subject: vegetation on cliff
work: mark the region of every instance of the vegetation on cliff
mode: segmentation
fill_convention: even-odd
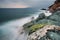
[[[36,24],[32,26],[29,28],[29,34],[30,34],[41,28],[42,28],[47,24]]]
[[[54,13],[52,13],[53,14],[47,17],[47,16],[44,15],[44,13],[41,13],[36,20],[32,21],[24,25],[24,27],[26,30],[28,30],[29,34],[31,35],[31,32],[34,35],[35,33],[37,33],[36,31],[43,28],[45,25],[50,25],[51,26],[51,25],[55,25],[57,27],[57,26],[60,26],[60,10],[58,10],[60,6],[60,0],[56,0],[54,3],[54,4],[50,6],[48,10]],[[58,29],[56,28],[57,30],[50,30],[46,33],[46,35],[45,35],[42,38],[40,38],[40,40],[60,40],[60,28]],[[42,35],[38,35],[38,37]],[[45,31],[42,30],[43,32]],[[48,28],[49,26],[47,27]],[[33,33],[33,32],[35,32]],[[37,36],[36,37],[37,38]],[[47,30],[46,30],[47,31]],[[39,33],[38,33],[39,34]],[[43,35],[43,34],[42,34]],[[32,38],[33,38],[33,37]]]
[[[40,16],[35,20],[28,23],[23,26],[26,31],[29,31],[29,34],[32,33],[41,28],[45,25],[56,25],[60,26],[60,11],[57,11],[50,16],[46,17],[46,15],[44,18],[44,15],[40,15],[42,16],[38,15]],[[42,12],[42,14],[43,14],[43,13]],[[42,25],[42,26],[41,27],[41,25]]]

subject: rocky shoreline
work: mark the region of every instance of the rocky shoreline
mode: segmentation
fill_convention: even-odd
[[[29,35],[27,40],[40,40],[42,36],[43,38],[44,34],[45,36],[48,31],[46,30],[56,30],[54,28],[58,27],[59,26],[51,25],[47,25],[42,28],[38,30],[30,35]]]
[[[44,17],[41,15],[41,20],[39,16],[36,20],[32,21],[24,25],[23,27],[24,27],[24,31],[26,29],[26,31],[28,31],[28,37],[27,40],[32,40],[33,39],[33,40],[40,40],[41,38],[45,40],[46,39],[47,40],[49,39],[50,36],[50,33],[48,39],[44,37],[48,36],[46,33],[47,33],[47,31],[49,29],[52,30],[53,33],[52,34],[55,33],[55,32],[53,32],[53,29],[54,31],[58,31],[58,32],[56,32],[56,33],[59,33],[60,31],[57,30],[60,30],[60,12],[56,11],[55,13],[47,17],[46,16]],[[37,24],[42,24],[43,25],[43,24],[47,24],[44,27],[42,26],[42,28],[38,28],[38,26],[40,26],[41,27],[41,25],[37,25]],[[60,34],[56,34],[56,35],[60,35]],[[33,26],[36,25],[35,27]],[[37,30],[35,29],[38,28]],[[29,35],[30,32],[31,34]],[[30,29],[32,30],[30,31]],[[54,30],[55,28],[56,30]],[[33,30],[35,30],[34,32]],[[50,39],[51,40],[51,38]],[[36,28],[35,28],[36,27]],[[32,32],[33,31],[33,32]],[[49,32],[49,31],[48,31]],[[32,33],[31,33],[32,32]],[[54,36],[54,35],[53,35]],[[52,37],[53,38],[53,37]],[[45,39],[44,38],[45,38]],[[59,38],[58,39],[59,39]]]
[[[58,0],[56,0],[53,5],[50,6],[48,10],[51,12],[52,12],[52,14],[48,16],[47,16],[43,13],[39,14],[38,18],[34,20],[33,20],[30,22],[23,25],[24,29],[24,30],[28,31],[28,36],[27,40],[60,40],[60,10],[58,10],[60,6],[60,1]],[[34,19],[33,17],[32,19]],[[49,13],[48,12],[48,14],[49,14]],[[44,26],[44,24],[45,24],[45,25]],[[29,33],[30,33],[30,34],[29,35]],[[51,33],[51,34],[50,35],[50,33]]]
[[[57,10],[60,10],[60,0],[57,0],[54,2],[55,3],[48,7],[49,8],[48,10],[51,12],[53,12]]]
[[[60,35],[60,34],[58,34],[60,32],[60,12],[57,11],[53,14],[47,17],[45,16],[44,18],[42,14],[41,17],[39,17],[36,20],[32,21],[24,25],[23,27],[24,27],[24,29],[28,29],[26,31],[28,31],[28,37],[27,40],[43,40],[43,39],[45,40],[46,39],[46,40],[50,40],[55,37],[53,37],[49,39],[50,36],[49,31],[46,30],[52,30],[53,33],[52,34],[54,33],[54,34],[57,33],[56,35]],[[36,25],[36,24],[42,24],[43,25],[43,24],[46,24],[44,27],[41,28],[38,28],[37,31],[36,29],[38,26],[41,26],[41,25],[37,25],[37,26],[35,26],[36,28],[34,28],[34,25]],[[36,31],[32,32],[29,36],[29,33],[34,29]],[[58,32],[53,32],[53,29],[54,31],[58,31]],[[49,37],[48,38],[46,38],[48,35],[49,34]],[[31,31],[30,31],[30,28],[31,28]],[[40,19],[40,18],[42,18]],[[46,34],[46,33],[48,33]],[[39,16],[40,16],[40,15]],[[56,30],[55,29],[56,29]],[[53,35],[54,36],[54,35]],[[60,37],[60,36],[59,36]],[[45,38],[45,39],[44,38]],[[55,38],[56,39],[56,38]],[[58,38],[59,39],[59,38]],[[54,40],[54,39],[53,40]]]

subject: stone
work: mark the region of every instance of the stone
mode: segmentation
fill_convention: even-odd
[[[50,12],[54,12],[54,11],[59,9],[60,7],[60,0],[57,0],[54,2],[55,3],[48,7],[50,8],[48,9]]]

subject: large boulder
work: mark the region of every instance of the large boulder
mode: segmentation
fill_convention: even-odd
[[[60,0],[57,0],[54,2],[55,3],[48,7],[50,8],[48,10],[52,12],[53,12],[58,9],[60,8]]]

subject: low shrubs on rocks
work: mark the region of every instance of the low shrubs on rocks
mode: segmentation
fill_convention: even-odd
[[[32,26],[29,28],[29,34],[30,34],[41,28],[42,28],[47,24],[36,24]]]

